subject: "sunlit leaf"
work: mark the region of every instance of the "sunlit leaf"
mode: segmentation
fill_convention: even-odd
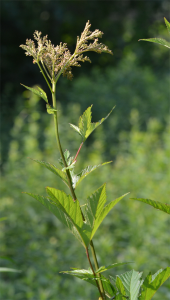
[[[55,204],[59,206],[60,210],[63,210],[63,214],[64,213],[71,219],[80,235],[84,244],[84,246],[88,246],[90,240],[91,230],[90,226],[83,221],[82,214],[80,207],[79,201],[77,200],[74,202],[70,195],[68,195],[64,192],[56,189],[54,188],[47,187],[46,189],[48,194],[49,195],[51,200],[54,201]]]
[[[152,298],[161,285],[170,277],[170,267],[167,267],[167,268],[163,270],[161,269],[156,272],[157,273],[153,275],[152,276],[150,272],[147,277],[145,279],[141,287],[142,289],[141,296],[140,294],[139,300],[148,300],[152,299]]]
[[[114,206],[124,197],[129,193],[127,193],[118,198],[112,201],[107,205],[105,206],[100,214],[97,218],[94,223],[93,230],[91,235],[91,239],[92,239],[95,233],[102,222],[107,215]]]
[[[48,103],[48,101],[46,93],[39,87],[38,88],[37,86],[38,90],[33,88],[31,88],[22,84],[21,85],[23,86],[27,89],[29,90],[43,99]]]
[[[109,162],[105,162],[105,163],[93,166],[89,166],[87,167],[79,173],[77,175],[73,173],[72,175],[71,173],[72,177],[73,187],[76,188],[77,188],[77,187],[84,178],[85,178],[92,172],[98,168],[107,164],[111,163],[111,161]]]
[[[121,293],[121,297],[122,295],[126,296],[125,289],[123,284],[120,278],[117,276],[116,279],[116,286],[119,291]],[[123,298],[126,299],[125,297],[120,298],[123,299]]]
[[[133,270],[130,271],[120,275],[117,275],[117,277],[119,277],[124,287],[126,294],[127,298],[128,296],[130,300],[137,300],[138,298],[140,288],[143,281],[141,280],[142,272],[140,273]]]
[[[150,205],[150,206],[154,206],[153,207],[169,214],[170,214],[170,205],[168,204],[164,204],[160,202],[148,199],[138,198],[132,198],[130,199],[135,200],[143,202]]]
[[[168,31],[170,35],[170,24],[164,16],[164,20],[168,30]]]
[[[91,121],[92,117],[91,114],[92,114],[91,110],[92,106],[91,106],[86,109],[86,110],[83,114],[81,117],[80,115],[78,127],[72,124],[69,125],[74,129],[82,136],[83,142],[87,139],[90,134],[101,124],[107,119],[115,107],[113,107],[109,114],[104,118],[103,118],[99,121],[95,123],[92,123]]]
[[[57,111],[54,107],[53,109],[49,104],[46,104],[47,112],[49,114],[53,114]]]
[[[170,42],[169,42],[164,39],[160,38],[150,38],[148,39],[141,39],[138,41],[146,41],[156,43],[164,46],[170,48]]]

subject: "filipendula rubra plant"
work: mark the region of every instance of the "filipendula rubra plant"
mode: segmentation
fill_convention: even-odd
[[[35,161],[48,169],[61,179],[67,186],[70,191],[70,195],[64,192],[51,187],[46,187],[47,196],[45,197],[31,193],[26,193],[40,202],[56,216],[62,223],[68,227],[73,234],[80,242],[85,250],[90,267],[88,270],[82,269],[83,270],[75,269],[63,272],[75,276],[92,284],[99,290],[100,299],[105,300],[107,297],[113,299],[130,299],[134,300],[138,298],[143,281],[141,278],[142,274],[133,270],[125,273],[119,276],[107,278],[101,274],[107,270],[130,262],[116,263],[106,266],[99,267],[93,242],[93,238],[97,230],[104,219],[110,211],[121,199],[128,194],[125,194],[105,205],[106,201],[106,185],[104,184],[89,196],[85,205],[81,207],[76,195],[76,188],[86,176],[99,167],[111,162],[108,162],[93,166],[88,166],[77,174],[75,174],[74,169],[80,151],[84,143],[89,136],[102,122],[106,120],[114,108],[114,106],[110,112],[106,117],[95,123],[91,123],[91,107],[88,107],[79,119],[78,126],[71,124],[70,125],[81,137],[82,140],[75,157],[70,156],[70,153],[67,149],[64,153],[61,145],[58,127],[58,121],[56,97],[56,85],[60,76],[65,76],[69,79],[72,79],[72,66],[80,66],[80,62],[90,61],[89,57],[83,55],[85,52],[92,51],[99,53],[106,52],[104,53],[113,54],[103,43],[98,43],[98,38],[101,38],[103,33],[97,29],[91,33],[90,29],[91,25],[88,21],[80,37],[77,37],[77,42],[75,50],[72,55],[68,49],[66,43],[60,43],[56,48],[46,36],[41,37],[41,32],[35,31],[34,35],[37,45],[31,40],[26,39],[26,45],[19,46],[26,51],[26,55],[33,57],[33,63],[37,64],[52,94],[52,105],[50,105],[46,94],[39,86],[35,89],[25,86],[24,87],[36,94],[46,101],[47,113],[53,115],[54,119],[55,130],[58,147],[61,157],[59,161],[60,169],[54,165],[43,161],[35,160]],[[170,267],[164,270],[160,270],[154,275],[149,274],[148,281],[154,286],[154,294],[159,287],[170,275]],[[139,300],[147,300],[152,298],[143,297]],[[90,256],[89,247],[91,250],[93,264]],[[156,282],[159,276],[159,283]]]

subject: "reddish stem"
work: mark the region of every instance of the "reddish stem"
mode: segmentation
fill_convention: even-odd
[[[76,160],[81,149],[83,145],[83,142],[81,143],[79,148],[73,161],[73,162],[76,161]]]

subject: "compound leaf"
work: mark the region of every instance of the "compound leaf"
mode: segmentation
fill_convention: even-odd
[[[103,118],[99,121],[95,123],[92,123],[91,121],[92,117],[91,114],[92,114],[91,110],[92,106],[91,106],[86,109],[86,110],[83,114],[81,117],[80,115],[78,127],[72,124],[69,125],[80,134],[83,140],[83,142],[87,139],[90,134],[101,124],[106,120],[111,113],[115,107],[113,107],[109,114],[104,118]]]

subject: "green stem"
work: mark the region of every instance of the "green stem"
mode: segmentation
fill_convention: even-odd
[[[57,142],[60,154],[62,158],[64,165],[66,168],[68,167],[67,163],[64,156],[60,141],[59,137],[58,126],[58,120],[57,111],[54,112],[54,117],[55,129]],[[74,201],[76,201],[76,196],[73,188],[72,185],[71,177],[70,172],[68,169],[66,169],[66,172],[68,180],[69,187]],[[52,86],[52,94],[53,108],[57,109],[56,98],[55,94],[56,90],[56,85],[53,81]]]
[[[56,136],[58,147],[65,167],[68,168],[67,163],[64,156],[60,141],[58,127],[58,121],[57,112],[56,110],[54,113],[54,119]],[[74,201],[78,200],[77,199],[73,188],[72,183],[71,177],[69,169],[66,169],[66,172],[68,180],[69,187]],[[56,96],[55,94],[56,92],[56,82],[53,82],[52,85],[52,93],[53,109],[54,107],[57,111]],[[95,251],[94,246],[92,241],[91,240],[90,245],[94,262],[95,266],[96,271],[99,267]],[[101,297],[102,297],[102,300],[105,300],[105,294],[102,282],[99,278],[98,282],[98,286],[97,284]],[[86,253],[89,261],[89,255],[88,250],[86,248]],[[94,270],[90,261],[89,262],[92,270],[93,272]],[[83,219],[84,221],[85,219],[82,210],[81,211]],[[101,277],[100,273],[99,276],[100,277]]]
[[[100,268],[99,267],[95,251],[94,245],[92,239],[90,242],[90,246],[94,262],[96,271]],[[98,280],[100,288],[100,289],[102,293],[103,299],[105,299],[105,294],[102,281],[101,280],[101,279]],[[99,278],[101,278],[101,274],[100,273],[98,274]]]
[[[43,74],[44,77],[51,92],[52,94],[52,90],[50,85],[44,73],[42,67],[41,69],[41,65],[37,62],[38,65],[40,69],[42,74]]]
[[[93,266],[91,262],[88,250],[88,248],[86,248],[86,253],[90,266],[93,273],[93,275],[96,279],[96,274],[94,270]],[[99,291],[100,295],[102,298],[103,300],[103,296],[99,285],[97,278],[95,281],[96,281],[96,284]]]

